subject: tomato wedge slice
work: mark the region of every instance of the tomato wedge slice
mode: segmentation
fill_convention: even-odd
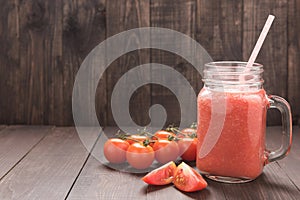
[[[173,182],[177,189],[187,192],[192,192],[196,191],[201,190],[207,187],[207,183],[199,173],[194,169],[185,163],[183,162],[179,165],[178,165],[176,170],[175,171],[174,178]]]
[[[150,172],[143,177],[142,180],[146,183],[153,185],[166,185],[172,182],[173,180],[174,173],[176,169],[176,165],[172,160],[164,165]]]

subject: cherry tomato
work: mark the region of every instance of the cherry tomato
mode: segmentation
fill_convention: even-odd
[[[182,133],[177,135],[179,136],[177,137],[188,137],[195,138],[197,134],[197,130],[192,128],[184,128],[186,129],[182,129],[180,132]]]
[[[105,144],[104,145],[104,155],[107,160],[112,163],[122,163],[126,161],[126,152],[129,146],[130,146],[128,142],[117,138],[114,138],[107,140]]]
[[[172,160],[164,165],[150,172],[141,179],[146,183],[153,185],[166,185],[172,182],[173,180],[174,173],[176,169],[176,166],[174,162]]]
[[[178,158],[179,154],[179,149],[178,145],[175,141],[171,141],[164,139],[160,139],[153,145],[153,149],[155,152],[155,157],[157,161],[163,164],[164,164],[170,161],[174,161]]]
[[[132,143],[127,150],[126,155],[127,160],[129,164],[133,167],[137,169],[145,169],[149,167],[151,165],[155,158],[155,154],[151,146],[145,146],[141,143]]]
[[[194,169],[185,163],[183,161],[176,169],[175,171],[174,178],[173,182],[177,189],[187,192],[192,192],[196,191],[201,190],[207,187],[207,183],[199,173]]]
[[[196,160],[197,144],[197,138],[183,138],[178,141],[178,145],[180,150],[180,154],[182,159],[188,161],[194,161]]]
[[[132,144],[136,142],[142,142],[147,139],[148,139],[148,137],[143,135],[130,135],[130,136],[126,138],[126,141],[130,144]]]
[[[152,139],[156,140],[154,139],[168,139],[169,136],[176,137],[176,136],[177,135],[172,132],[165,131],[163,130],[159,130],[161,131],[157,131],[152,138]]]

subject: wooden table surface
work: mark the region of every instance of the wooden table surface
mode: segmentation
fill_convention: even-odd
[[[294,127],[293,136],[293,145],[290,154],[282,160],[270,164],[265,167],[262,175],[258,178],[250,183],[238,184],[229,184],[219,183],[208,180],[208,185],[207,189],[197,192],[191,193],[185,193],[178,190],[172,185],[160,187],[154,186],[149,186],[140,180],[143,174],[133,174],[116,171],[102,164],[87,152],[80,140],[74,127],[30,126],[0,126],[0,200],[12,199],[29,200],[40,199],[44,200],[77,199],[91,200],[95,199],[108,200],[113,199],[117,200],[122,199],[229,199],[300,199],[300,131],[299,127]],[[267,142],[269,148],[275,148],[280,142],[280,127],[268,127]],[[106,128],[105,132],[114,132],[115,128]]]

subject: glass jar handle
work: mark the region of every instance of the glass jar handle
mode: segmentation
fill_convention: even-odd
[[[280,148],[274,151],[270,152],[267,158],[267,163],[284,158],[289,152],[291,147],[292,141],[292,123],[291,110],[289,104],[286,100],[281,97],[275,95],[271,95],[267,97],[270,104],[270,108],[274,108],[279,110],[281,114],[282,118],[282,143]]]

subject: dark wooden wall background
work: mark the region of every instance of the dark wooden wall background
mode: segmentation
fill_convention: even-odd
[[[300,0],[246,0],[242,1],[230,0],[118,0],[0,0],[0,124],[42,124],[73,125],[71,101],[72,89],[76,73],[85,57],[95,46],[108,37],[118,33],[132,28],[153,26],[170,28],[186,34],[197,40],[207,50],[214,60],[247,60],[269,13],[275,14],[276,18],[257,60],[265,65],[265,89],[270,93],[279,95],[285,98],[290,102],[294,118],[294,124],[298,124],[300,113],[300,42],[299,38],[300,28]],[[202,86],[200,75],[194,72],[187,62],[170,53],[156,50],[138,50],[122,56],[112,64],[101,79],[97,90],[96,107],[102,125],[114,125],[110,107],[110,98],[115,82],[128,70],[140,64],[152,62],[157,62],[171,66],[185,75],[198,93]],[[144,85],[132,96],[130,109],[134,120],[141,125],[149,123],[148,108],[155,103],[164,104],[168,113],[168,123],[173,122],[177,123],[180,118],[179,107],[177,100],[168,89],[155,85]],[[278,123],[276,116],[273,122]]]

